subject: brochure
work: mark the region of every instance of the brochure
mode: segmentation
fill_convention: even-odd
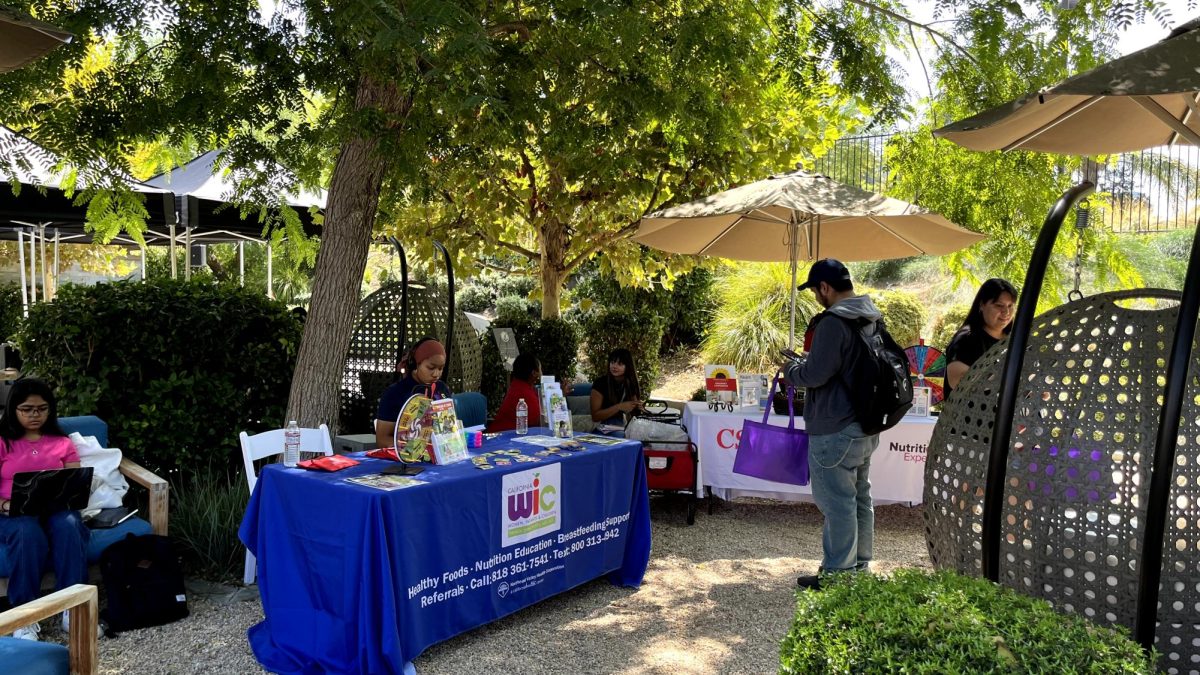
[[[766,392],[762,390],[762,385],[765,376],[755,373],[739,373],[737,379],[737,385],[739,404],[743,408],[751,408],[758,409],[762,402],[760,399],[765,399]]]
[[[512,441],[534,445],[542,447],[557,447],[564,444],[567,439],[547,436],[536,435],[534,436],[518,436],[511,439]]]
[[[931,387],[914,387],[913,392],[913,403],[912,407],[906,414],[906,416],[928,417],[930,409],[930,404],[932,397]]]
[[[596,445],[610,446],[619,444],[626,441],[625,439],[593,434],[585,434],[574,437],[576,441]]]
[[[346,478],[345,481],[377,489],[388,491],[425,484],[425,481],[406,476],[387,474],[372,474],[370,475]]]

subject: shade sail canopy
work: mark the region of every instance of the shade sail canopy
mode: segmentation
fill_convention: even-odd
[[[1019,149],[1064,154],[1087,155],[1121,153],[1159,146],[1185,143],[1200,146],[1200,17],[1178,27],[1167,38],[1151,46],[1079,74],[1049,88],[938,129],[934,134],[973,150],[1008,150]]]

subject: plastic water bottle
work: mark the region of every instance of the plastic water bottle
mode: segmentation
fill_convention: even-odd
[[[516,433],[521,435],[528,434],[528,406],[523,398],[519,400],[516,410]]]
[[[285,442],[284,447],[284,465],[287,467],[295,467],[299,460],[301,432],[296,421],[289,421],[284,433]]]

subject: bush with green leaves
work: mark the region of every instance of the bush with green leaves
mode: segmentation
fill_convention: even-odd
[[[712,364],[731,364],[745,372],[773,373],[780,362],[779,350],[788,347],[789,321],[789,305],[792,291],[791,274],[786,264],[772,263],[748,263],[725,269],[715,282],[717,290],[717,305],[702,345],[705,362]],[[811,318],[822,310],[810,292],[798,292],[796,296],[796,344],[802,344],[802,337]]]
[[[481,285],[470,285],[461,289],[456,293],[455,304],[457,309],[465,312],[480,313],[493,306],[496,300],[493,290]]]
[[[571,382],[576,375],[579,337],[577,328],[565,319],[533,319],[525,315],[518,315],[500,318],[492,322],[491,328],[509,327],[513,329],[519,352],[536,354],[541,363],[544,374],[556,376],[560,382]],[[482,376],[480,390],[487,399],[489,416],[496,412],[508,387],[509,373],[505,368],[491,330],[481,335]]]
[[[1077,615],[1058,614],[1045,600],[1031,598],[983,579],[967,577],[946,571],[931,574],[915,569],[899,569],[890,578],[866,574],[840,575],[819,592],[798,591],[796,618],[781,645],[781,674],[835,673],[1091,673],[1107,675],[1119,673],[1154,673],[1153,658],[1145,654],[1123,629],[1098,628]]]
[[[495,285],[496,297],[513,296],[517,296],[524,299],[528,299],[529,297],[538,286],[538,281],[534,278],[530,276],[515,274],[510,274],[499,277]]]
[[[932,329],[931,345],[943,351],[946,349],[954,335],[962,325],[970,309],[970,305],[965,303],[951,306],[947,309],[936,319]]]
[[[882,313],[888,330],[897,343],[903,348],[918,344],[922,329],[926,322],[927,318],[924,306],[916,295],[905,291],[889,291],[869,293],[871,297]]]
[[[619,309],[634,307],[661,315],[665,322],[661,352],[666,352],[681,346],[699,346],[716,305],[716,295],[714,291],[715,273],[708,268],[698,267],[676,278],[669,290],[657,284],[651,289],[623,287],[613,275],[601,273],[594,267],[578,275],[573,294],[581,311],[597,311],[602,308]]]
[[[187,573],[216,581],[227,581],[241,578],[245,550],[238,537],[238,530],[250,496],[247,482],[241,472],[231,475],[224,471],[203,469],[186,476],[174,475],[171,482],[170,535],[176,544]]]
[[[663,317],[651,312],[631,308],[622,310],[606,309],[583,314],[580,324],[587,364],[586,376],[593,381],[608,372],[608,356],[611,351],[620,348],[629,349],[633,356],[638,380],[642,390],[642,398],[646,400],[657,385],[661,372],[659,349],[665,324]]]
[[[22,318],[22,306],[20,294],[20,288],[17,284],[9,283],[0,284],[0,342],[5,342],[18,331]]]
[[[532,319],[538,316],[540,312],[539,305],[521,296],[513,295],[507,295],[498,298],[495,303],[496,319],[505,322],[518,322],[522,316]]]
[[[237,433],[282,427],[302,327],[284,304],[267,298],[260,291],[198,281],[160,279],[145,283],[121,282],[85,287],[64,285],[54,302],[35,305],[18,336],[26,371],[46,379],[54,386],[62,415],[97,415],[107,421],[113,443],[132,459],[165,477],[178,469],[197,470],[205,466],[240,466]]]

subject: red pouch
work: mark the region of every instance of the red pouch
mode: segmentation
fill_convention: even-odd
[[[361,463],[356,460],[340,455],[332,455],[302,461],[297,463],[298,467],[310,470],[333,472],[341,470]]]
[[[389,447],[387,448],[379,448],[371,450],[365,453],[367,457],[390,460],[393,461],[401,461],[394,447]]]

